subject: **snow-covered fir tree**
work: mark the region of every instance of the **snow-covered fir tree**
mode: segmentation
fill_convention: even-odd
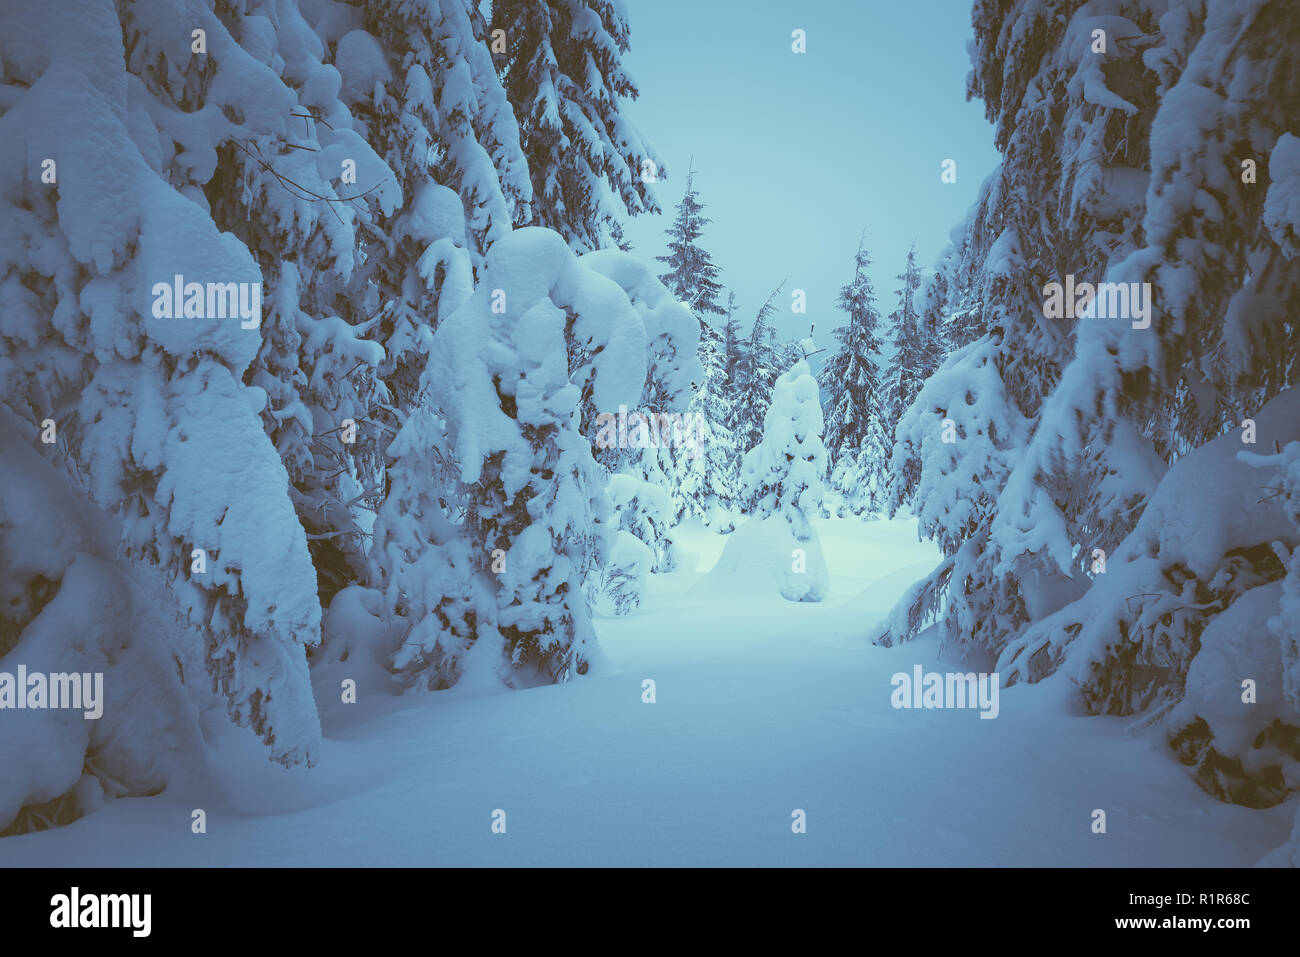
[[[480,632],[492,626],[493,589],[477,550],[465,532],[465,511],[469,506],[469,491],[461,486],[435,391],[425,376],[420,381],[426,388],[389,447],[388,490],[374,524],[370,579],[381,596],[373,610],[375,621],[370,635],[357,635],[354,621],[338,632],[327,628],[325,653],[330,660],[345,661],[355,652],[374,655],[401,688],[418,682],[431,689],[450,688],[459,680],[470,649]],[[500,564],[504,554],[489,555],[488,569]]]
[[[838,345],[821,371],[820,381],[831,397],[825,420],[825,442],[830,462],[830,488],[837,497],[844,513],[872,516],[881,510],[889,451],[892,445],[886,436],[886,416],[880,370],[877,365],[881,343],[879,332],[880,319],[869,274],[871,259],[862,240],[855,255],[853,279],[841,289],[837,305],[848,315],[848,323],[833,330]]]
[[[656,257],[667,269],[659,277],[669,291],[696,313],[704,325],[709,315],[724,315],[724,307],[717,302],[722,287],[717,281],[718,269],[711,256],[698,242],[709,219],[703,215],[704,206],[700,203],[694,184],[694,172],[692,167],[688,172],[684,195],[677,207],[675,219],[667,231],[669,239],[667,255]]]
[[[1300,544],[1279,512],[1283,503],[1260,493],[1259,474],[1231,459],[1253,442],[1275,449],[1297,439],[1295,317],[1300,271],[1294,241],[1300,168],[1292,107],[1271,92],[1293,75],[1300,24],[1279,9],[1228,4],[1174,8],[1159,17],[1160,39],[1144,55],[1146,85],[1124,97],[1132,105],[1157,100],[1147,139],[1150,174],[1141,226],[1107,263],[1106,280],[1149,284],[1150,296],[1133,321],[1095,318],[1076,324],[1076,352],[1043,410],[1033,442],[1008,479],[991,532],[1003,563],[1014,570],[1045,565],[1043,581],[1063,578],[1087,593],[1055,614],[1050,628],[1034,627],[1003,650],[1008,662],[1037,651],[1033,671],[1042,674],[1068,659],[1090,710],[1109,713],[1170,712],[1165,728],[1184,761],[1197,767],[1198,781],[1216,796],[1246,804],[1275,803],[1290,789],[1269,783],[1276,773],[1290,780],[1295,758],[1260,755],[1300,724],[1295,708],[1258,716],[1259,724],[1245,730],[1206,699],[1214,693],[1198,679],[1198,652],[1215,645],[1214,636],[1235,633],[1229,659],[1281,661],[1282,648],[1256,645],[1266,619],[1279,608],[1285,556]],[[1084,554],[1133,552],[1133,559],[1086,579],[1070,544]],[[1116,602],[1112,574],[1150,582],[1138,600]],[[1127,635],[1123,645],[1076,626],[1095,617]],[[1194,213],[1206,193],[1222,195],[1213,227]],[[1270,173],[1264,190],[1247,175],[1243,156],[1257,156]],[[1133,680],[1150,666],[1160,669],[1149,683]],[[1038,649],[1044,634],[1053,635],[1051,652]],[[1057,494],[1069,476],[1071,495]]]
[[[672,225],[668,229],[668,255],[655,257],[668,268],[659,278],[674,296],[694,312],[700,323],[699,356],[704,375],[689,407],[690,441],[673,449],[673,491],[678,521],[691,514],[708,520],[717,508],[732,508],[739,457],[728,423],[732,415],[724,337],[708,320],[709,315],[730,315],[717,300],[722,288],[717,281],[718,269],[711,256],[698,242],[709,219],[704,216],[691,169],[688,173],[685,191]],[[734,292],[729,299],[729,306],[734,313]]]
[[[738,448],[744,450],[752,449],[762,440],[765,415],[771,404],[775,381],[780,374],[779,355],[771,318],[776,310],[775,301],[783,286],[784,281],[773,290],[756,314],[749,336],[739,341],[731,379],[733,401],[728,425]],[[749,503],[742,500],[741,505],[747,508]]]
[[[337,64],[345,79],[343,95],[362,121],[368,139],[396,172],[406,201],[399,213],[407,219],[397,238],[416,244],[399,259],[410,272],[429,246],[443,238],[444,215],[418,205],[424,184],[435,183],[454,191],[464,206],[464,227],[473,265],[477,269],[492,242],[529,217],[532,189],[517,122],[489,51],[483,14],[470,0],[441,0],[437,4],[406,0],[376,0],[357,12],[365,18],[359,23],[333,21]],[[385,252],[391,256],[401,248],[395,241]],[[396,282],[392,292],[412,294]],[[414,283],[418,287],[427,285],[436,294],[437,283]],[[426,263],[425,270],[431,274],[435,263]],[[405,306],[419,307],[419,298]]]
[[[578,253],[621,244],[620,216],[661,211],[651,185],[665,174],[654,152],[622,113],[623,101],[637,98],[638,88],[621,63],[630,46],[625,6],[615,0],[494,0],[490,25],[494,34],[504,38],[504,49],[495,59],[520,127],[521,139],[533,183],[533,223],[558,230]]]
[[[313,763],[320,731],[304,653],[321,635],[317,580],[282,456],[264,430],[260,415],[269,407],[303,422],[303,443],[315,432],[311,389],[330,383],[342,407],[358,399],[332,371],[301,369],[298,335],[310,355],[334,327],[328,294],[353,265],[356,209],[330,180],[346,155],[355,159],[361,180],[382,181],[387,168],[352,131],[318,38],[293,5],[244,4],[237,13],[165,2],[144,6],[83,3],[73,16],[60,4],[0,11],[5,108],[0,120],[6,241],[0,248],[6,307],[0,320],[0,394],[15,432],[42,452],[4,496],[43,493],[78,512],[63,540],[17,566],[6,559],[6,575],[27,598],[5,641],[28,659],[107,672],[120,695],[136,695],[135,706],[51,746],[52,763],[8,762],[0,818],[7,825],[23,807],[65,795],[153,793],[167,782],[160,756],[196,733],[194,706],[214,691],[235,723],[252,728],[280,763]],[[283,377],[260,357],[275,333],[263,325],[278,308],[284,312]],[[213,222],[225,201],[244,205],[248,245]],[[38,712],[21,736],[47,742],[48,717]],[[297,113],[327,116],[334,129],[305,127]],[[306,185],[326,201],[294,194],[280,177]],[[193,29],[203,30],[204,49],[180,41]],[[353,335],[339,332],[333,347],[349,348]],[[55,442],[36,442],[49,421]],[[395,202],[392,183],[374,201]],[[299,391],[281,396],[271,378]],[[5,461],[30,459],[11,446]],[[272,237],[286,245],[272,258]],[[298,285],[304,273],[321,288]],[[250,380],[268,372],[267,387]]]
[[[597,651],[587,601],[589,577],[611,560],[612,529],[605,475],[592,457],[601,417],[622,407],[636,408],[646,388],[648,365],[663,408],[683,408],[699,375],[694,320],[641,263],[619,251],[603,251],[577,259],[555,232],[532,227],[508,234],[491,247],[480,286],[468,302],[439,325],[422,380],[423,410],[409,418],[393,450],[417,467],[400,469],[399,476],[426,470],[434,482],[414,483],[379,520],[393,554],[388,588],[405,595],[390,666],[408,679],[423,675],[434,688],[455,683],[475,659],[483,675],[513,684],[566,680],[585,673]],[[454,468],[456,481],[447,502],[430,502],[439,472]]]
[[[293,32],[293,38],[266,47],[261,18],[231,21],[232,33],[298,94],[284,128],[253,138],[233,138],[223,144],[214,173],[204,186],[213,222],[243,241],[261,267],[267,312],[261,348],[244,381],[267,391],[262,419],[288,470],[295,507],[307,533],[323,600],[364,573],[366,541],[373,508],[383,489],[382,447],[388,439],[370,423],[370,411],[387,398],[378,374],[383,352],[369,337],[368,318],[350,292],[363,261],[361,236],[377,217],[395,211],[401,192],[392,172],[353,128],[353,117],[328,79],[336,75],[325,42],[312,31]],[[147,58],[148,38],[142,37],[134,55]],[[340,175],[346,165],[356,177]],[[155,76],[145,69],[146,84]]]
[[[725,313],[725,321],[721,330],[722,344],[722,352],[725,368],[725,381],[734,406],[734,384],[736,376],[736,369],[742,347],[743,337],[740,320],[737,316],[734,291],[729,291]]]
[[[1261,473],[1236,457],[1252,441],[1281,447],[1296,439],[1294,315],[1298,274],[1293,242],[1300,159],[1292,150],[1293,98],[1275,95],[1293,70],[1299,24],[1280,9],[1253,3],[1150,5],[1119,1],[1069,5],[1061,16],[1032,3],[976,3],[973,91],[984,97],[1005,158],[969,220],[963,256],[977,266],[977,298],[987,333],[949,356],[899,423],[894,471],[911,475],[922,531],[940,542],[949,558],[900,605],[880,636],[886,642],[913,634],[948,601],[942,627],[948,641],[1013,681],[1035,681],[1066,667],[1078,686],[1081,705],[1092,713],[1139,714],[1159,725],[1205,789],[1226,800],[1259,806],[1282,800],[1294,763],[1277,744],[1300,719],[1281,694],[1245,726],[1216,703],[1210,680],[1222,660],[1263,661],[1259,669],[1281,673],[1285,652],[1266,625],[1280,607],[1286,563],[1298,544],[1278,506],[1260,503]],[[1046,300],[1069,273],[1081,282],[1110,281],[1129,294],[1117,313],[1061,315]],[[1123,39],[1090,56],[1095,29]],[[1213,217],[1198,214],[1205,196],[1216,196]]]
[[[824,489],[827,455],[822,439],[824,423],[818,386],[806,361],[800,360],[775,381],[772,401],[765,416],[763,436],[759,443],[745,454],[742,470],[742,493],[758,519],[778,515],[789,524],[796,539],[805,540],[812,534],[811,519],[818,514]]]
[[[802,359],[809,358],[815,349],[811,344],[811,337],[806,337],[802,339],[794,339],[778,341],[776,348],[776,359],[774,363],[777,369],[784,368],[788,369],[792,365]]]
[[[735,292],[729,290],[725,310],[725,318],[720,333],[720,356],[722,368],[718,391],[721,396],[722,431],[730,438],[730,474],[737,494],[733,501],[733,507],[740,507],[738,494],[740,466],[744,451],[735,428],[739,422],[738,405],[742,402],[738,376],[740,372],[744,338],[737,310]]]
[[[665,572],[675,570],[676,558],[671,531],[684,507],[680,492],[681,483],[677,472],[678,464],[671,443],[671,427],[660,435],[658,413],[635,414],[635,424],[628,427],[632,449],[623,454],[621,464],[611,478],[632,479],[640,488],[637,494],[623,496],[619,501],[618,527],[635,535],[648,546],[653,556],[652,572]]]
[[[745,454],[741,477],[741,496],[752,505],[752,513],[729,537],[711,575],[722,582],[739,581],[757,584],[770,580],[783,598],[792,601],[822,601],[829,590],[829,577],[813,520],[821,511],[827,456],[821,437],[823,422],[818,386],[806,361],[800,360],[776,380],[761,442]]]
[[[592,611],[616,616],[629,614],[641,605],[654,561],[653,552],[641,539],[629,532],[619,529],[599,577],[588,581]]]
[[[978,304],[978,326],[985,331],[945,360],[895,426],[890,509],[909,501],[919,517],[921,533],[940,543],[948,559],[903,602],[881,636],[885,643],[917,632],[947,600],[943,633],[974,657],[985,659],[1029,619],[1017,576],[1000,566],[987,538],[999,494],[1047,395],[1051,393],[1070,354],[1074,321],[1051,321],[1044,316],[1043,288],[1068,273],[1100,278],[1112,250],[1122,250],[1139,226],[1141,198],[1126,171],[1142,168],[1149,114],[1118,108],[1151,82],[1141,69],[1102,74],[1103,63],[1136,64],[1142,51],[1126,44],[1103,56],[1091,54],[1091,29],[1100,12],[1071,2],[1069,19],[1020,3],[1004,10],[978,2],[971,93],[984,96],[1004,162],[983,184],[959,245],[958,292]],[[1102,157],[1102,142],[1120,122],[1129,124],[1124,154]],[[1014,35],[1030,36],[1043,55],[1006,58]],[[1091,234],[1104,214],[1106,243],[1093,241]],[[1122,180],[1131,186],[1103,198],[1108,183]],[[1113,93],[1106,77],[1135,88]],[[1155,26],[1149,18],[1136,21],[1134,30]],[[1034,582],[1037,573],[1026,568],[1024,582]]]
[[[427,3],[404,0],[376,0],[348,15],[324,19],[332,28],[326,35],[343,78],[341,96],[356,116],[358,128],[387,162],[402,190],[402,207],[362,231],[367,257],[350,290],[365,305],[367,318],[375,316],[371,336],[386,350],[381,372],[396,410],[381,419],[391,430],[400,426],[401,410],[411,407],[432,329],[468,298],[488,247],[515,224],[529,219],[532,188],[518,127],[485,41],[486,25],[478,8],[467,0]]]
[[[446,423],[441,452],[456,464],[465,502],[464,528],[472,566],[486,585],[490,600],[481,607],[463,606],[460,617],[472,631],[473,649],[491,672],[512,682],[563,681],[586,673],[597,650],[584,588],[586,576],[600,563],[608,546],[609,501],[588,440],[581,432],[581,399],[588,393],[600,409],[635,404],[645,378],[645,326],[623,288],[578,260],[555,232],[529,227],[502,238],[489,250],[484,279],[469,301],[442,324],[435,336],[423,381],[450,385],[438,397],[438,417]],[[435,612],[420,652],[432,656],[442,620]],[[460,650],[466,637],[453,631],[449,647]]]
[[[600,668],[595,616],[634,616],[648,594],[643,663],[689,648],[697,685],[735,677],[731,650],[744,642],[746,676],[781,693],[848,660],[816,630],[774,669],[799,612],[772,600],[821,602],[831,591],[818,534],[832,501],[843,515],[908,512],[936,565],[880,618],[910,560],[885,524],[837,539],[835,552],[866,560],[836,583],[873,576],[843,608],[882,646],[937,633],[942,658],[1016,686],[1051,680],[1058,693],[1004,697],[1008,721],[969,727],[1057,731],[1040,706],[1113,717],[1153,735],[1213,799],[1271,813],[1189,814],[1223,852],[1225,836],[1292,833],[1264,862],[1300,866],[1300,702],[1300,19],[1283,0],[973,0],[970,96],[983,100],[1001,158],[929,271],[909,252],[892,320],[893,363],[880,368],[882,327],[861,242],[820,387],[810,370],[813,343],[776,338],[777,287],[744,333],[709,253],[692,169],[658,262],[631,256],[626,217],[654,209],[655,154],[629,123],[625,0],[63,0],[0,8],[0,838],[71,823],[116,798],[164,795],[148,807],[176,810],[216,785],[222,805],[283,810],[345,776],[250,766],[245,756],[311,767],[342,712],[417,731],[402,753],[449,752],[466,781],[496,781],[488,765],[526,767],[533,788],[588,779],[590,755],[570,760],[596,686],[499,703],[479,692],[571,680]],[[122,843],[110,813],[70,834],[14,840],[5,855],[159,853],[146,827]],[[791,702],[845,730],[910,720],[860,711],[860,687],[811,680]],[[104,675],[101,715],[33,700],[12,673]],[[690,519],[728,533],[711,568],[693,574]],[[520,765],[512,726],[524,713],[551,744]],[[389,695],[450,688],[417,725]],[[322,837],[350,822],[317,811],[356,802],[322,801],[310,818]],[[609,684],[652,731],[661,715]],[[729,645],[721,656],[691,648],[715,629]],[[467,730],[504,748],[459,747]],[[1002,790],[959,795],[992,806]],[[229,854],[229,833],[202,853]]]
[[[710,326],[705,326],[700,345],[702,380],[692,399],[686,420],[686,441],[674,449],[675,470],[681,504],[677,518],[698,517],[722,531],[728,526],[725,520],[714,524],[720,513],[735,509],[740,456],[734,436],[726,424],[732,417],[732,400],[727,383],[725,345],[722,335]]]
[[[649,572],[671,572],[675,566],[671,530],[674,524],[677,507],[661,475],[657,475],[658,455],[648,448],[647,464],[638,473],[622,472],[611,475],[608,487],[612,508],[611,526],[633,536],[645,545],[650,558]],[[610,572],[615,578],[621,570],[612,555]]]
[[[517,124],[485,42],[486,25],[478,9],[465,1],[430,4],[382,0],[359,9],[342,8],[317,26],[332,49],[343,80],[341,94],[356,116],[356,126],[389,163],[404,198],[400,208],[361,225],[360,236],[364,257],[347,289],[356,316],[354,320],[382,350],[377,369],[380,381],[364,417],[355,419],[360,434],[385,449],[419,404],[418,383],[436,323],[467,301],[489,244],[528,217],[531,186]],[[407,506],[406,498],[440,472],[424,471],[405,476],[388,473],[385,466],[424,468],[428,463],[410,451],[394,460],[382,460],[371,491],[363,497],[372,510]],[[386,564],[391,553],[382,539],[373,541],[370,551],[370,581],[393,583],[398,573]],[[422,495],[432,503],[452,497],[447,488],[425,488]],[[399,588],[387,613],[401,615],[402,593]],[[397,501],[385,502],[384,487]],[[314,543],[318,552],[330,545]]]
[[[626,434],[616,444],[606,440],[597,420],[604,415],[609,422],[618,411],[622,433],[622,410],[599,408],[591,397],[584,403],[582,413],[585,433],[593,437],[597,461],[612,472],[625,474],[658,487],[671,503],[666,519],[623,516],[623,528],[654,532],[651,540],[644,541],[656,557],[654,571],[669,571],[674,567],[675,558],[669,531],[683,507],[677,452],[687,439],[683,418],[704,375],[698,358],[700,325],[696,317],[637,260],[618,251],[599,251],[582,256],[584,264],[616,282],[636,309],[645,333],[645,378],[640,405],[626,411]],[[649,494],[636,498],[633,509],[656,498]]]
[[[932,367],[932,344],[918,314],[915,296],[921,284],[921,274],[915,258],[915,245],[908,252],[904,271],[897,277],[903,285],[897,290],[898,304],[889,317],[893,349],[886,374],[886,398],[885,407],[888,425],[887,434],[892,437],[894,427],[919,393],[926,371]]]

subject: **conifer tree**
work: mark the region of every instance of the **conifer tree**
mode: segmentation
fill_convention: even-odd
[[[742,492],[752,505],[756,521],[779,515],[786,520],[795,539],[801,541],[813,538],[812,518],[819,514],[827,462],[826,451],[822,440],[823,418],[818,388],[806,361],[800,360],[774,382],[773,398],[765,415],[764,432],[760,442],[745,454],[742,475]]]
[[[734,388],[737,366],[742,348],[743,336],[736,313],[735,296],[734,291],[729,291],[727,303],[724,314],[726,318],[721,334],[722,338],[722,353],[725,369],[725,380],[734,404]]]
[[[697,314],[703,325],[708,315],[724,315],[724,308],[716,301],[722,289],[717,281],[718,269],[709,253],[698,244],[704,228],[711,220],[703,215],[704,206],[700,204],[693,180],[693,168],[688,171],[685,193],[678,206],[674,221],[667,231],[669,238],[667,255],[655,257],[657,261],[665,263],[667,268],[659,277],[669,291]]]
[[[886,415],[881,403],[884,398],[877,362],[881,345],[878,329],[881,322],[869,273],[871,259],[861,240],[855,258],[853,279],[841,289],[838,304],[848,317],[848,322],[833,331],[839,345],[821,372],[821,384],[831,397],[825,425],[825,440],[831,468],[830,487],[839,497],[844,509],[854,514],[872,514],[880,510],[891,444],[886,437]]]
[[[915,260],[915,245],[909,249],[904,271],[897,278],[902,281],[902,287],[897,291],[898,305],[889,318],[893,337],[893,350],[887,375],[887,392],[886,407],[888,431],[891,441],[894,427],[919,393],[927,370],[931,366],[929,345],[913,298],[921,283],[920,271]]]
[[[729,314],[717,301],[722,287],[717,281],[718,268],[698,241],[707,222],[695,188],[693,167],[688,173],[686,188],[673,223],[668,229],[668,255],[655,257],[668,268],[659,278],[673,295],[694,312],[700,324],[699,358],[704,372],[687,416],[687,444],[673,449],[673,497],[678,521],[691,514],[707,520],[717,507],[728,508],[733,504],[738,456],[728,425],[732,415],[729,390],[726,345],[722,335],[709,323],[708,316]],[[734,292],[727,302],[734,313]]]
[[[749,336],[740,342],[733,376],[735,401],[730,426],[738,448],[743,452],[756,447],[762,439],[764,419],[772,399],[772,390],[779,372],[777,344],[771,318],[775,311],[775,300],[784,284],[784,280],[767,298],[757,313]]]
[[[739,455],[734,437],[726,424],[732,417],[732,400],[727,387],[725,341],[720,333],[706,325],[701,339],[700,354],[703,379],[693,398],[685,422],[685,443],[675,449],[676,473],[679,484],[680,507],[678,517],[697,516],[710,523],[719,509],[729,510],[735,507],[739,465]]]
[[[661,211],[651,185],[664,174],[653,151],[621,112],[622,101],[636,98],[639,90],[620,62],[629,48],[629,29],[624,5],[616,0],[494,0],[490,26],[493,33],[504,31],[505,52],[497,54],[497,65],[521,130],[521,139],[533,185],[532,223],[557,230],[577,253],[623,244],[619,215]]]
[[[308,444],[328,412],[356,409],[368,401],[366,344],[336,323],[333,296],[357,262],[356,227],[370,204],[391,211],[399,192],[391,181],[357,204],[336,177],[344,155],[355,160],[359,182],[380,183],[391,172],[354,132],[324,46],[294,4],[209,7],[162,0],[156,4],[86,4],[72,17],[59,4],[0,8],[0,32],[6,43],[0,78],[10,95],[0,122],[0,149],[9,178],[0,198],[0,216],[16,238],[0,247],[6,306],[0,340],[0,401],[16,412],[26,439],[47,416],[58,427],[58,445],[44,447],[48,478],[63,477],[69,501],[84,500],[107,522],[93,534],[112,546],[95,561],[82,561],[73,547],[41,560],[42,593],[53,608],[65,579],[104,596],[115,577],[124,615],[131,581],[151,581],[173,597],[165,639],[194,670],[151,672],[151,686],[134,693],[126,670],[110,678],[139,715],[207,689],[284,764],[314,763],[321,735],[304,652],[320,639],[319,583],[294,495],[324,485],[319,476],[293,487],[287,468],[311,467]],[[105,776],[137,787],[156,743],[146,734],[126,759],[97,734],[88,741]],[[55,761],[76,775],[5,770],[14,789],[52,796],[77,783],[85,734]],[[57,180],[43,181],[35,157],[57,157]],[[88,646],[87,671],[113,666]],[[137,648],[163,651],[156,634],[141,634]],[[198,290],[179,301],[172,301],[173,282]],[[75,618],[66,618],[58,631],[87,634]],[[117,656],[106,632],[88,641]],[[215,287],[235,291],[243,317]],[[267,420],[299,431],[290,443]],[[348,383],[344,355],[362,367]],[[176,24],[200,31],[191,46]],[[66,594],[86,608],[91,597]],[[1,827],[13,809],[0,807]]]

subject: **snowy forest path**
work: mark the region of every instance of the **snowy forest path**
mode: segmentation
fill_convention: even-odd
[[[643,606],[630,617],[596,620],[607,661],[597,674],[575,684],[476,696],[440,694],[402,698],[398,707],[327,732],[319,768],[281,771],[249,748],[248,793],[277,795],[274,807],[208,807],[206,835],[190,835],[191,804],[178,793],[115,802],[72,826],[0,841],[0,864],[319,865],[931,865],[1250,865],[1287,837],[1293,806],[1258,811],[1224,805],[1201,793],[1156,737],[1125,735],[1125,719],[1070,717],[1064,681],[1002,690],[997,719],[982,720],[977,710],[894,709],[890,676],[898,672],[958,670],[940,659],[933,635],[890,650],[867,645],[861,635],[935,555],[915,541],[914,522],[831,521],[818,525],[834,584],[828,601],[810,605],[752,592],[710,603],[695,591],[724,540],[703,529],[683,543],[698,554],[696,569],[657,577]],[[1107,834],[1091,833],[1093,809],[1107,811]],[[507,833],[492,833],[492,815],[506,811]],[[806,812],[807,833],[792,832],[794,811]],[[643,702],[645,679],[654,680],[655,703]]]

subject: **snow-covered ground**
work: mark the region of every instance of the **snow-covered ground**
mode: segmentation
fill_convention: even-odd
[[[725,589],[708,575],[727,539],[695,526],[680,530],[679,543],[697,558],[678,572],[653,578],[648,598],[632,616],[597,620],[606,660],[600,672],[566,686],[476,695],[468,689],[334,705],[317,681],[326,738],[317,768],[286,771],[270,763],[250,734],[230,728],[210,760],[209,776],[154,797],[116,801],[65,828],[0,840],[0,865],[1250,865],[1288,838],[1296,801],[1265,812],[1224,805],[1201,792],[1156,734],[1126,735],[1126,719],[1071,716],[1061,680],[1002,690],[997,719],[981,720],[976,710],[894,710],[890,677],[896,672],[962,670],[941,662],[932,637],[888,650],[867,645],[862,636],[900,593],[938,560],[933,547],[916,543],[914,521],[864,522],[849,519],[815,522],[832,585],[823,603],[792,603],[743,581]],[[191,833],[193,809],[206,811],[206,834]],[[1106,811],[1107,833],[1092,833],[1093,809]],[[806,812],[806,834],[792,833],[792,812]],[[506,811],[506,833],[492,833],[493,812]],[[643,703],[643,680],[655,681],[655,703]]]

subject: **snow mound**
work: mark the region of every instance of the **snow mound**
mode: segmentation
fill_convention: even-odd
[[[608,616],[626,615],[635,610],[641,603],[655,559],[654,551],[631,532],[619,529],[616,533],[609,557],[603,568],[597,586],[590,595],[593,612]]]
[[[1300,139],[1290,133],[1284,133],[1279,137],[1270,157],[1269,166],[1271,182],[1267,194],[1264,209],[1264,223],[1274,240],[1289,259],[1300,254]]]
[[[1277,804],[1300,785],[1300,762],[1291,754],[1293,729],[1300,727],[1300,712],[1282,693],[1281,647],[1266,622],[1277,607],[1282,586],[1276,582],[1250,590],[1209,623],[1200,637],[1201,648],[1188,671],[1184,697],[1171,715],[1171,724],[1180,730],[1171,741],[1184,763],[1197,765],[1197,783],[1214,796],[1251,807],[1267,807]]]
[[[196,649],[174,639],[175,623],[164,620],[168,609],[119,569],[93,554],[105,549],[91,512],[82,506],[61,474],[26,444],[4,406],[0,407],[0,565],[7,571],[0,592],[0,671],[13,675],[22,665],[29,674],[102,674],[98,704],[90,709],[6,709],[0,716],[0,829],[9,828],[24,809],[61,824],[111,797],[147,795],[163,790],[180,770],[179,759],[192,754],[199,737],[196,709],[182,686],[187,672],[201,688],[207,681]],[[16,830],[28,830],[28,823],[19,820]],[[100,714],[87,720],[86,710]]]
[[[702,584],[709,594],[732,594],[746,592],[756,595],[767,595],[776,592],[789,601],[818,602],[823,601],[829,590],[829,575],[816,530],[810,527],[806,539],[797,538],[791,525],[780,514],[764,518],[755,517],[742,524],[728,538],[722,554]]]

